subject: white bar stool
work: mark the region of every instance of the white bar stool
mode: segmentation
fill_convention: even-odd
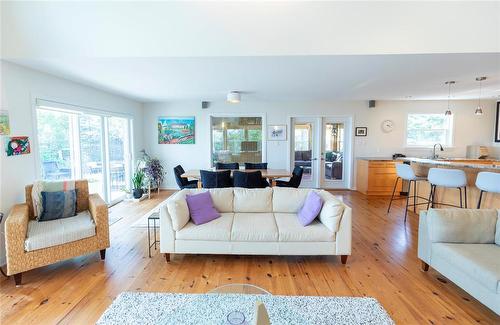
[[[431,190],[429,196],[429,200],[428,207],[429,209],[429,203],[433,208],[436,203],[434,199],[435,195],[436,187],[453,188],[459,189],[460,193],[460,206],[442,203],[437,202],[437,204],[442,205],[457,207],[463,208],[462,189],[464,187],[465,204],[465,208],[467,208],[467,187],[466,189],[467,182],[466,175],[464,171],[459,169],[437,168],[430,168],[428,174],[428,180],[431,185]]]
[[[427,179],[423,177],[416,176],[411,166],[405,163],[395,164],[397,176],[392,193],[391,198],[387,212],[389,214],[391,206],[394,199],[395,192],[399,179],[408,181],[408,189],[407,193],[406,202],[404,222],[406,223],[410,195],[411,187],[412,181],[414,185],[413,196],[413,209],[416,213],[416,205],[424,204],[428,204],[428,199],[424,197],[417,196],[417,185],[416,187],[418,181],[426,181]],[[426,201],[422,203],[417,203],[417,197]]]
[[[477,209],[481,209],[480,208],[483,192],[487,192],[500,193],[500,173],[488,172],[479,172],[477,176],[475,184],[480,190],[479,201],[478,199]]]

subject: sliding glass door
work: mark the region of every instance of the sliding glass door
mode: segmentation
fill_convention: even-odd
[[[55,180],[72,178],[76,178],[76,155],[75,144],[73,140],[73,135],[77,129],[77,125],[75,125],[74,114],[56,111],[41,109],[37,109],[38,144],[41,166],[41,175],[43,179],[50,180]]]
[[[89,181],[89,193],[99,193],[104,199],[105,195],[104,164],[103,151],[103,119],[101,116],[91,115],[83,115],[79,116],[80,134],[79,132],[81,170],[81,177]]]
[[[130,170],[129,131],[129,123],[128,119],[115,117],[111,117],[107,119],[108,137],[109,182],[110,203],[116,202],[124,197],[125,193],[123,189],[128,188],[128,181],[130,178]]]
[[[89,180],[89,193],[97,193],[110,204],[114,203],[124,198],[125,194],[124,189],[129,189],[132,157],[130,147],[130,119],[122,117],[109,116],[84,112],[76,110],[64,110],[47,107],[38,107],[36,111],[37,120],[38,150],[40,160],[41,178],[47,180],[77,179],[82,178]]]

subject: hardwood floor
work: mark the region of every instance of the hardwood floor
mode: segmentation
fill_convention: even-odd
[[[403,201],[396,201],[389,215],[385,214],[388,198],[368,197],[356,192],[342,191],[333,193],[343,196],[345,202],[353,208],[353,249],[346,265],[340,264],[340,257],[289,257],[190,255],[174,255],[171,263],[166,263],[164,256],[155,250],[152,258],[148,258],[147,241],[147,231],[142,228],[132,228],[131,224],[172,193],[165,191],[152,199],[138,203],[121,203],[110,210],[111,214],[124,217],[111,226],[111,247],[107,252],[105,262],[100,260],[99,252],[28,272],[23,275],[23,286],[15,288],[13,279],[2,279],[0,295],[1,324],[89,324],[95,322],[118,294],[124,291],[149,291],[202,293],[221,285],[234,282],[251,283],[264,288],[274,294],[286,295],[369,296],[376,297],[395,321],[402,324],[425,324],[467,323],[500,324],[500,318],[454,284],[432,269],[425,273],[420,270],[420,261],[417,257],[417,237],[418,219],[416,214],[410,213],[407,224],[403,224]]]

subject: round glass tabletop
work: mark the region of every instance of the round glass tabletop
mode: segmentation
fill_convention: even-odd
[[[234,284],[229,284],[223,285],[209,291],[208,294],[250,294],[267,295],[271,295],[271,293],[264,289],[254,285],[250,284],[244,284],[236,283]]]

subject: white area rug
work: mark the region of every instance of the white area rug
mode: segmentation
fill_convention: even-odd
[[[140,218],[130,226],[133,228],[147,228],[148,226],[148,218],[152,213],[157,212],[159,211],[159,207],[155,207],[155,208],[151,210]],[[157,226],[158,228],[159,226],[159,220],[156,222]],[[152,227],[152,223],[151,221],[151,225]]]
[[[124,324],[227,324],[227,314],[237,311],[245,315],[246,324],[251,324],[253,318],[255,301],[262,301],[267,308],[272,324],[395,324],[388,314],[376,299],[364,297],[331,297],[297,296],[252,295],[230,294],[183,294],[132,292],[126,292],[119,295],[101,317],[97,324],[101,325]]]

